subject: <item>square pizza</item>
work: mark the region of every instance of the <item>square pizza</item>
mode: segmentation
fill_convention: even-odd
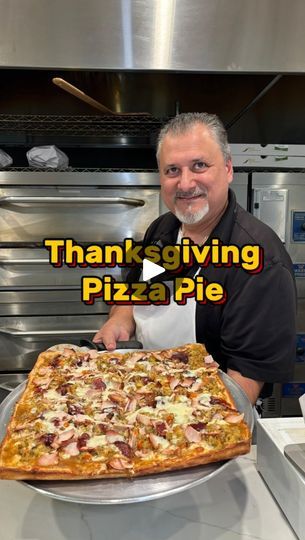
[[[153,351],[137,350],[133,352],[99,352],[95,350],[76,350],[67,347],[62,350],[42,352],[30,374],[25,389],[15,408],[0,449],[0,479],[52,479],[72,480],[138,476],[186,468],[231,458],[249,452],[251,443],[251,433],[242,413],[237,410],[233,398],[221,378],[217,364],[201,344],[188,344],[172,349]]]

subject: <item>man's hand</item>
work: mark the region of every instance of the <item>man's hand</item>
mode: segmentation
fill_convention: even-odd
[[[240,385],[247,395],[253,406],[258,399],[259,395],[264,383],[260,381],[258,381],[245,377],[240,373],[232,369],[228,369],[226,373]]]
[[[135,324],[133,316],[133,306],[114,306],[111,310],[109,318],[105,324],[100,329],[93,338],[93,342],[105,344],[106,349],[110,351],[116,349],[116,341],[128,341],[134,333],[135,329]]]

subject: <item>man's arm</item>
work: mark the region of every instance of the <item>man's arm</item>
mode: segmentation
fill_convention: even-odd
[[[264,384],[264,382],[251,379],[242,375],[237,371],[230,369],[228,369],[226,373],[240,385],[247,395],[253,406],[255,404],[257,399]]]
[[[110,312],[108,320],[106,322],[94,336],[93,341],[97,343],[104,343],[107,350],[115,350],[117,341],[128,341],[133,336],[135,329],[135,322],[133,316],[133,306],[113,306]]]

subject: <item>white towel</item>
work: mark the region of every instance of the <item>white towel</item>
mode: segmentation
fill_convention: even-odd
[[[66,154],[59,149],[53,145],[48,146],[34,147],[27,152],[27,156],[28,162],[31,167],[40,168],[67,168],[69,165],[69,160]]]
[[[13,162],[13,160],[5,151],[1,150],[0,151],[0,168],[3,168],[11,166]]]

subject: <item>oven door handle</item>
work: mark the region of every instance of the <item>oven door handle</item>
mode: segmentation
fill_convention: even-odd
[[[0,198],[0,205],[6,204],[23,203],[46,203],[63,204],[67,203],[86,204],[110,204],[127,205],[136,207],[140,207],[145,205],[145,201],[141,199],[122,197],[74,197],[70,196],[66,197],[60,196],[5,196]]]
[[[18,259],[0,259],[0,266],[5,265],[20,265],[24,264],[39,265],[45,265],[50,264],[50,263],[49,259],[33,259],[22,258]]]
[[[91,334],[91,335],[96,333],[98,329],[76,329],[70,330],[66,329],[62,330],[20,330],[9,328],[0,328],[0,334],[5,334],[5,335],[21,337],[34,336],[41,336],[45,335],[45,336],[68,335]]]

